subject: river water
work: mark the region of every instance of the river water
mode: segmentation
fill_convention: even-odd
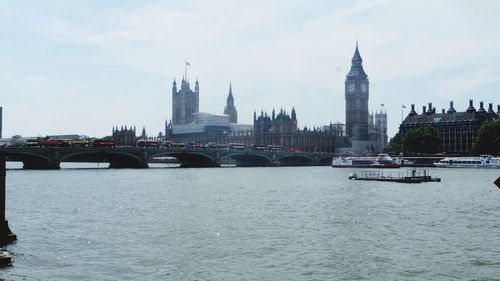
[[[213,168],[192,169],[158,167],[140,170],[67,167],[57,171],[29,171],[13,169],[7,171],[7,216],[11,229],[18,235],[18,241],[3,248],[13,256],[13,266],[0,269],[0,277],[6,280],[500,280],[500,190],[492,183],[500,174],[499,170],[430,169],[431,175],[443,178],[441,183],[408,184],[350,181],[346,175],[356,170],[325,167]]]

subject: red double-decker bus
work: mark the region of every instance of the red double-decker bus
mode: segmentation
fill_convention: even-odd
[[[115,140],[111,139],[94,139],[92,142],[92,146],[95,147],[116,148],[116,144]]]
[[[233,150],[244,150],[246,146],[244,145],[246,144],[240,143],[229,143],[228,145],[228,149]]]
[[[69,145],[69,141],[60,139],[50,138],[46,140],[40,140],[38,141],[38,145],[41,147],[68,147]]]
[[[138,140],[136,144],[137,147],[144,148],[159,148],[161,144],[160,141],[156,140],[157,141],[149,140]]]
[[[284,151],[284,147],[280,145],[267,145],[266,150],[269,151]]]

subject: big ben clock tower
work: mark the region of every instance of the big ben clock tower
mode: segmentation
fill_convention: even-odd
[[[345,84],[346,114],[346,134],[350,137],[357,140],[368,140],[368,113],[369,85],[368,78],[362,66],[362,59],[359,53],[357,41],[354,55],[352,59],[352,65],[350,70],[346,77]]]

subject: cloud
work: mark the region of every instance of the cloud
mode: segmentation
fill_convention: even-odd
[[[497,2],[426,1],[420,2],[380,1],[316,1],[216,1],[122,2],[118,5],[82,2],[67,3],[51,2],[30,5],[0,2],[0,7],[8,7],[0,24],[9,36],[9,42],[19,42],[20,49],[0,44],[0,57],[15,79],[0,78],[0,82],[13,93],[27,97],[23,100],[42,102],[41,95],[50,98],[52,103],[63,105],[68,93],[77,98],[80,113],[90,116],[87,120],[90,133],[98,135],[108,132],[111,126],[129,122],[155,132],[162,129],[164,118],[170,116],[170,88],[173,77],[181,78],[185,59],[191,62],[188,75],[191,79],[199,77],[201,87],[200,110],[220,114],[224,107],[229,81],[233,82],[236,106],[241,121],[251,123],[253,110],[296,107],[300,125],[319,125],[334,121],[344,121],[344,78],[349,69],[356,39],[360,41],[360,49],[371,84],[370,105],[384,103],[389,113],[389,130],[392,135],[398,125],[400,105],[434,100],[438,102],[465,98],[482,89],[483,99],[495,102],[494,87],[500,81],[494,66],[500,64],[500,40],[493,35],[493,27],[500,24],[495,12]],[[97,110],[111,111],[104,121],[91,115]],[[47,110],[46,115],[51,121],[58,119]],[[95,105],[96,100],[111,104],[107,106]],[[24,130],[36,134],[39,127]],[[30,79],[43,77],[45,82]]]

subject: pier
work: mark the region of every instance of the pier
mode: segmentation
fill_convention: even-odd
[[[357,180],[372,181],[396,182],[401,183],[411,183],[434,182],[439,182],[442,180],[436,177],[432,178],[427,170],[423,169],[410,169],[405,171],[407,173],[400,172],[396,173],[380,171],[362,171],[361,176],[358,176],[354,173],[349,175],[349,179]]]

